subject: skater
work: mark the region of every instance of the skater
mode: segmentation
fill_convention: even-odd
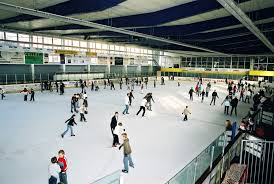
[[[203,103],[205,94],[205,93],[204,89],[201,94],[202,98],[201,103]]]
[[[25,87],[20,93],[22,93],[24,96],[24,101],[27,101],[28,91]]]
[[[56,92],[58,93],[59,86],[57,81],[55,82]]]
[[[244,102],[246,103],[247,100],[249,104],[250,103],[251,93],[252,95],[251,90],[247,90],[245,96],[246,97]]]
[[[179,83],[178,81],[177,86],[180,87],[180,82]]]
[[[107,83],[105,79],[104,81],[104,89],[106,89],[106,88]]]
[[[35,97],[35,93],[33,89],[31,87],[30,94],[31,96],[30,101],[34,101],[33,102],[35,101],[34,95]]]
[[[148,93],[145,97],[147,100],[147,105],[148,103],[147,108],[149,111],[152,111],[151,107],[152,107],[151,101],[153,101],[154,104],[155,102],[152,96],[152,93]]]
[[[68,184],[67,177],[67,171],[68,167],[67,163],[67,159],[66,159],[64,150],[60,150],[58,153],[58,165],[60,166],[61,170],[60,175],[59,173],[60,182],[63,184]]]
[[[122,135],[123,139],[123,144],[119,147],[119,151],[122,147],[124,148],[123,153],[124,151],[124,159],[123,157],[124,169],[123,168],[122,172],[127,173],[128,173],[129,170],[128,165],[133,168],[134,168],[134,164],[132,160],[131,155],[132,152],[131,147],[129,143],[129,140],[127,136],[127,133],[123,133]]]
[[[138,115],[141,111],[142,109],[143,111],[142,117],[144,117],[145,113],[145,107],[147,103],[147,101],[144,97],[143,100],[142,100],[140,108],[136,115]]]
[[[63,82],[61,82],[60,87],[60,95],[63,95],[64,94],[64,90],[65,86]]]
[[[129,105],[130,107],[132,103],[132,99],[134,99],[133,92],[133,90],[131,90],[129,94]]]
[[[43,92],[44,86],[42,85],[44,85],[42,81],[40,84],[40,86],[41,94]]]
[[[211,106],[212,102],[213,102],[215,106],[216,98],[216,97],[219,98],[217,93],[215,89],[214,92],[212,94],[212,99],[210,104]]]
[[[94,89],[94,82],[92,80],[91,85],[91,91],[95,90]]]
[[[244,89],[242,88],[240,92],[240,97],[239,101],[245,102],[244,101]]]
[[[121,91],[122,89],[122,83],[123,85],[122,77],[119,83]]]
[[[229,97],[227,96],[224,101],[223,101],[221,105],[223,105],[223,103],[225,107],[224,110],[224,114],[228,115],[229,111],[230,104]]]
[[[84,93],[84,90],[85,86],[83,82],[80,84],[81,89],[81,93]]]
[[[208,85],[206,88],[206,96],[207,98],[210,90],[210,87]]]
[[[141,93],[142,95],[144,91],[144,87],[142,83],[141,85]]]
[[[156,80],[154,80],[154,88],[156,88]]]
[[[187,117],[190,113],[191,115],[191,113],[188,108],[188,107],[187,105],[185,109],[184,109],[182,114],[184,115],[184,119],[182,120],[187,121],[188,119],[188,117]]]
[[[190,100],[194,101],[193,100],[193,93],[194,91],[192,87],[191,88],[189,92],[190,98]]]
[[[120,145],[119,138],[121,135],[125,130],[123,127],[123,125],[120,121],[117,126],[115,128],[113,132],[114,134],[114,145],[116,146]]]
[[[1,99],[2,101],[5,97],[5,96],[4,93],[5,95],[5,90],[2,88],[0,88]]]
[[[115,90],[114,84],[112,80],[110,83],[111,87],[111,91],[113,88]]]
[[[82,121],[87,122],[85,116],[86,111],[85,108],[84,104],[82,105],[81,105],[79,109],[80,117],[80,118],[81,123]]]
[[[147,90],[148,78],[145,78],[145,83],[144,81],[145,85],[145,87]]]
[[[71,136],[75,136],[73,132],[73,126],[78,124],[75,122],[75,114],[73,114],[69,119],[64,122],[67,123],[67,130],[66,128],[65,133],[64,131],[61,135],[62,139],[66,133],[70,130],[71,132]]]
[[[77,102],[76,94],[74,94],[71,99],[71,113],[76,112],[77,114],[76,105],[76,100]]]
[[[130,113],[128,113],[129,105],[129,93],[127,93],[127,95],[125,97],[125,108],[123,112],[123,115],[128,114]]]
[[[117,126],[118,116],[118,112],[115,112],[115,114],[112,118],[111,120],[111,124],[110,125],[113,138],[113,142],[112,147],[116,147],[115,142],[116,138],[115,140],[114,133],[115,127]]]
[[[230,103],[232,108],[231,109],[230,116],[232,115],[234,108],[235,110],[235,114],[237,117],[237,107],[239,99],[238,101],[237,97],[236,97],[230,101],[232,102]]]
[[[51,162],[48,168],[49,174],[49,184],[57,184],[57,181],[59,181],[59,174],[61,171],[60,166],[58,164],[57,157],[52,157],[51,160]]]

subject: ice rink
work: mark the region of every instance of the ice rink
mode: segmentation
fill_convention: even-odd
[[[202,104],[200,99],[194,94],[194,102],[190,101],[188,93],[190,87],[195,87],[195,82],[183,82],[179,88],[176,81],[169,81],[163,86],[158,85],[154,89],[151,82],[141,95],[140,86],[135,87],[133,104],[129,111],[129,115],[121,115],[124,108],[124,98],[128,90],[123,85],[123,90],[118,89],[119,85],[115,84],[116,90],[112,91],[108,88],[97,92],[87,89],[89,108],[89,114],[86,115],[88,123],[79,122],[79,114],[76,119],[79,126],[74,126],[76,137],[70,137],[68,133],[63,140],[60,135],[66,128],[65,120],[71,116],[70,109],[70,99],[73,94],[80,91],[80,89],[65,89],[65,95],[61,96],[54,92],[36,93],[36,102],[24,102],[22,94],[7,94],[7,98],[0,102],[1,123],[0,146],[0,184],[46,184],[48,180],[48,166],[50,162],[50,158],[57,155],[58,150],[64,149],[68,160],[68,180],[70,184],[88,184],[106,175],[123,168],[123,153],[117,148],[112,148],[112,137],[110,127],[111,118],[115,111],[119,111],[119,122],[123,123],[128,134],[132,149],[132,157],[136,168],[129,170],[129,174],[122,174],[125,184],[160,184],[166,182],[196,156],[224,131],[224,120],[229,119],[236,122],[247,113],[248,105],[240,102],[238,108],[238,117],[224,115],[221,104],[227,92],[224,84],[212,84],[212,90],[216,89],[220,98],[217,101],[216,106],[210,106],[211,94]],[[142,98],[148,92],[152,92],[155,102],[152,107],[153,111],[147,111],[145,117],[136,116]],[[187,104],[192,112],[188,121],[184,122],[181,113]]]

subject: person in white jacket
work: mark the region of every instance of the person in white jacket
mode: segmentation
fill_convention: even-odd
[[[224,105],[225,107],[224,110],[224,114],[228,115],[228,113],[230,105],[230,101],[228,96],[227,96],[224,101],[223,101],[221,105],[225,104]]]
[[[58,158],[55,157],[51,158],[51,163],[48,168],[49,176],[49,184],[57,184],[57,183],[59,180],[59,174],[61,171],[61,169],[59,165],[58,164],[57,159]]]
[[[87,122],[84,114],[86,109],[84,105],[82,104],[79,109],[80,117],[80,121],[83,122],[81,121]]]
[[[190,111],[188,108],[188,107],[187,105],[185,109],[184,109],[182,114],[184,114],[185,115],[183,120],[186,121],[188,120],[188,117],[187,116],[192,113]]]
[[[142,100],[140,108],[136,115],[138,115],[141,111],[142,109],[143,111],[142,117],[144,117],[145,113],[145,107],[147,103],[147,99],[146,98],[142,98],[144,99]]]
[[[123,112],[124,116],[126,114],[129,114],[128,110],[129,108],[129,93],[127,93],[127,94],[124,99],[125,99],[125,108]]]
[[[125,131],[125,130],[122,123],[120,121],[117,126],[115,128],[113,134],[114,132],[115,138],[115,142],[114,140],[115,144],[116,145],[120,145],[119,141],[121,138],[122,133],[126,132]]]
[[[5,95],[5,90],[2,88],[0,88],[1,100],[3,100],[5,96],[4,93]]]

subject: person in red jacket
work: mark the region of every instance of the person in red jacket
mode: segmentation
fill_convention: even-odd
[[[64,150],[60,150],[58,153],[58,163],[61,169],[60,176],[59,175],[60,179],[60,183],[61,182],[64,184],[68,184],[67,179],[67,174],[66,174],[68,166],[67,165],[67,159],[66,159]]]

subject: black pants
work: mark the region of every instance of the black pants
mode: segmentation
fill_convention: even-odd
[[[237,115],[237,107],[232,106],[231,112],[230,115],[232,115],[234,108],[235,110],[235,115]]]
[[[83,122],[81,121],[86,121],[86,119],[84,115],[84,113],[80,113],[80,121]]]
[[[206,97],[208,97],[208,92],[206,92]]]
[[[188,119],[186,114],[184,117],[184,121],[187,121]]]
[[[35,101],[34,96],[35,95],[31,95],[30,101]]]
[[[224,114],[228,115],[229,111],[229,106],[225,106],[224,113]]]
[[[204,100],[204,96],[202,96],[202,101],[201,102],[205,101]]]
[[[4,94],[1,94],[1,99],[3,100],[5,96]]]
[[[27,95],[24,95],[24,101],[27,101]]]
[[[190,100],[194,101],[193,100],[193,95],[190,95]]]
[[[114,134],[113,135],[113,146],[117,144],[119,144],[119,139],[118,135]]]
[[[129,104],[131,107],[132,102],[132,98],[129,98]]]
[[[137,116],[141,111],[142,109],[143,111],[142,117],[143,116],[145,115],[145,107],[144,106],[140,106],[140,108],[138,112],[137,111]]]
[[[249,104],[250,102],[250,97],[248,96],[247,95],[244,102],[246,103],[247,100]]]
[[[111,90],[114,89],[115,91],[114,85],[111,85]]]
[[[213,102],[215,106],[216,99],[215,95],[214,98],[213,96],[210,104],[211,106],[212,102]]]

